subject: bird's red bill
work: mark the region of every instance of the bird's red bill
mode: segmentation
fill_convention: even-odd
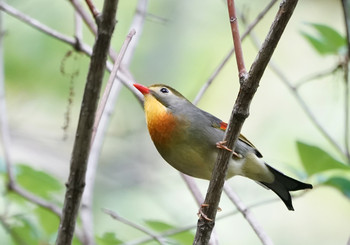
[[[149,88],[147,88],[147,87],[140,84],[135,83],[135,84],[132,85],[136,88],[144,95],[149,93]]]

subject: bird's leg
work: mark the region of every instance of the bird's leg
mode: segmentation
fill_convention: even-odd
[[[238,158],[242,158],[242,155],[237,153],[233,151],[225,145],[228,142],[226,141],[220,141],[216,143],[216,147],[220,149],[222,149],[232,152],[234,156]]]

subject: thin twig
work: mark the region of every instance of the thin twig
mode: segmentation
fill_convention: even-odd
[[[94,140],[95,136],[100,120],[108,99],[111,90],[118,71],[125,53],[130,42],[132,38],[135,34],[136,33],[134,29],[132,29],[127,36],[122,46],[119,54],[115,62],[108,81],[105,88],[104,93],[100,102],[97,110],[96,115],[93,132],[92,137],[92,143]]]
[[[144,227],[122,217],[115,212],[111,210],[103,208],[103,212],[109,215],[114,219],[119,221],[142,232],[146,234],[152,238],[152,240],[156,240],[159,244],[163,245],[167,244],[166,241],[166,239],[159,235],[154,233],[148,229]]]
[[[83,39],[83,34],[82,23],[82,19],[80,14],[76,11],[74,12],[75,26],[75,35],[74,35],[77,41],[77,43],[81,43]]]
[[[56,205],[41,198],[27,191],[20,186],[13,180],[11,180],[8,185],[9,190],[10,190],[25,198],[27,200],[32,203],[42,207],[50,211],[51,211],[59,217],[61,217],[61,208]]]
[[[193,102],[195,104],[197,104],[214,80],[222,70],[227,63],[230,58],[233,54],[234,52],[234,48],[232,48],[220,63],[215,69],[206,82],[201,88],[199,92],[197,94]],[[250,23],[241,37],[241,41],[243,41],[255,27],[266,14],[272,7],[277,1],[278,0],[271,0],[269,4],[261,11],[255,19],[255,20]]]
[[[313,74],[302,79],[296,82],[295,83],[294,88],[297,89],[301,88],[304,85],[312,81],[318,80],[331,74],[335,73],[339,70],[342,69],[342,65],[341,64],[337,64],[336,66],[330,69],[328,69],[324,71],[322,71],[316,74]],[[254,34],[252,34],[252,38],[253,40],[257,40]],[[254,41],[256,46],[257,42],[257,41]]]
[[[89,13],[85,11],[83,7],[80,3],[80,0],[69,0],[74,8],[80,15],[85,23],[93,34],[94,34],[95,37],[97,33],[97,27],[94,21],[95,20],[91,18],[91,15],[87,14]]]
[[[272,245],[273,243],[269,236],[266,234],[264,230],[255,217],[251,212],[249,208],[242,202],[238,196],[232,189],[229,185],[225,184],[224,186],[224,190],[226,194],[229,198],[236,206],[239,211],[244,217],[248,222],[262,243],[262,244],[267,245]]]
[[[91,0],[85,0],[94,18],[96,18],[99,14],[99,12],[95,6],[92,2]]]
[[[232,36],[234,44],[234,47],[237,65],[238,70],[239,74],[239,78],[241,79],[246,76],[246,69],[244,63],[243,53],[241,45],[241,39],[239,33],[238,23],[237,18],[234,1],[228,0],[227,2],[229,14],[229,18],[231,27]]]

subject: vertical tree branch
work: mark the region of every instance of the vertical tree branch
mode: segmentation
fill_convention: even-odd
[[[249,107],[253,97],[259,85],[260,80],[283,32],[293,12],[298,1],[296,0],[285,0],[280,4],[280,8],[271,26],[268,34],[251,67],[249,72],[246,77],[241,78],[241,84],[239,93],[235,103],[224,139],[227,143],[228,148],[233,149],[235,143],[238,138],[242,126],[249,113]],[[215,218],[223,187],[227,171],[228,162],[232,153],[226,150],[220,149],[218,155],[206,196],[205,203],[209,205],[202,211],[212,220],[202,219],[198,220],[196,236],[195,237],[194,244],[208,244],[211,232],[214,226]]]
[[[111,39],[114,29],[118,0],[105,0],[102,14],[96,17],[98,25],[98,32],[94,47],[84,93],[74,145],[72,154],[70,171],[65,198],[60,225],[56,242],[57,245],[64,245],[71,244],[72,240],[81,199],[85,184],[85,178],[93,128],[94,119],[106,64],[107,56]]]

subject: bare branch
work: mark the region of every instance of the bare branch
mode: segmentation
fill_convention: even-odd
[[[116,13],[118,2],[117,0],[105,0],[102,14],[97,17],[98,27],[98,33],[94,47],[89,70],[82,103],[74,146],[71,159],[70,175],[68,180],[67,187],[60,225],[56,242],[57,245],[62,245],[71,244],[74,232],[77,217],[82,195],[84,189],[87,164],[90,149],[93,126],[100,90],[102,85],[102,81],[106,64],[107,56],[113,31],[114,31]]]
[[[273,243],[269,236],[266,234],[264,230],[255,217],[251,212],[249,208],[242,202],[238,196],[232,189],[229,185],[225,184],[224,189],[224,190],[226,194],[229,198],[235,205],[239,211],[244,217],[248,222],[262,243],[262,244],[267,245],[272,245]]]
[[[241,45],[241,39],[239,33],[238,23],[237,18],[234,1],[232,0],[228,0],[227,2],[229,14],[229,18],[231,26],[231,30],[234,44],[234,47],[238,71],[239,72],[239,76],[240,80],[241,78],[246,76],[246,69],[244,63],[243,53]]]
[[[99,12],[95,6],[92,2],[91,0],[85,0],[94,18],[96,18],[99,14]]]
[[[81,43],[83,39],[83,34],[82,23],[82,19],[80,14],[79,14],[76,10],[74,14],[75,20],[75,37],[77,41],[77,43]]]
[[[79,13],[83,20],[86,24],[92,33],[93,33],[95,37],[97,33],[97,27],[94,21],[89,14],[85,11],[83,7],[80,3],[80,0],[69,0],[77,12]]]
[[[135,34],[136,33],[134,29],[132,29],[127,36],[127,37],[123,44],[120,52],[116,60],[111,73],[108,81],[102,98],[96,113],[98,113],[96,115],[92,137],[92,142],[94,141],[95,135],[103,112],[105,107],[111,90],[115,79],[116,79],[117,72],[119,69],[121,62],[129,44],[132,38]]]
[[[108,209],[103,209],[103,213],[104,212],[112,217],[112,218],[121,222],[142,232],[146,234],[152,238],[152,239],[157,241],[159,244],[163,245],[167,244],[164,238],[141,226],[126,219],[122,217],[115,212]]]
[[[240,77],[241,81],[240,90],[232,112],[229,124],[225,134],[224,141],[227,142],[226,146],[232,150],[240,133],[241,128],[245,120],[249,114],[249,107],[253,97],[259,85],[260,80],[283,32],[292,14],[297,3],[297,0],[287,0],[280,3],[280,8],[270,28],[270,30],[259,52],[246,77]],[[206,196],[205,203],[209,205],[203,212],[212,220],[200,219],[197,225],[197,231],[194,244],[207,244],[212,230],[214,226],[214,222],[224,183],[225,178],[227,171],[228,162],[232,152],[221,149],[219,152],[214,168],[211,180],[209,184],[208,191]]]
[[[61,210],[58,206],[39,197],[27,191],[17,184],[14,180],[14,179],[10,181],[8,185],[9,190],[11,190],[23,197],[30,202],[37,205],[42,207],[50,211],[51,211],[59,217],[61,217]]]

